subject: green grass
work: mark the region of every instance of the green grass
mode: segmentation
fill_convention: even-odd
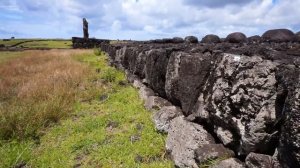
[[[0,44],[4,44],[6,46],[10,46],[15,45],[21,42],[25,42],[29,40],[27,39],[11,39],[13,40],[6,41],[0,40]]]
[[[12,39],[14,40],[6,41],[0,40],[0,44],[4,44],[6,46],[10,46],[18,44],[18,43],[23,42],[23,43],[16,46],[17,47],[21,47],[38,49],[39,48],[50,48],[63,49],[67,49],[72,47],[72,41],[70,40],[64,40],[46,39]]]
[[[72,42],[69,40],[64,40],[54,41],[51,40],[47,41],[38,41],[28,42],[21,44],[23,47],[28,48],[51,48],[62,49],[66,49],[71,48]]]
[[[12,52],[0,51],[0,64],[10,59],[11,59],[15,58],[20,57],[22,56],[22,52],[17,51],[19,52]]]
[[[58,124],[46,130],[43,136],[35,140],[16,142],[17,141],[0,142],[0,167],[9,167],[24,163],[33,167],[74,167],[78,166],[85,167],[102,167],[106,168],[115,167],[136,168],[134,167],[156,168],[163,167],[161,168],[173,167],[172,162],[165,158],[165,153],[164,146],[166,137],[156,132],[151,119],[152,114],[143,107],[143,102],[139,99],[137,90],[130,85],[126,85],[124,73],[113,68],[107,65],[107,57],[103,55],[97,57],[93,54],[77,56],[77,59],[87,64],[97,72],[89,80],[91,84],[89,88],[85,88],[81,94],[90,95],[89,99],[79,99],[75,106],[76,111],[71,117],[62,121]]]

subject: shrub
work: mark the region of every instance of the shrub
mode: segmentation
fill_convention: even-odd
[[[103,78],[105,82],[115,82],[117,78],[117,70],[116,70],[113,68],[107,68],[102,77],[102,80]]]
[[[93,50],[95,55],[98,56],[102,55],[102,50],[101,52],[100,48],[96,47],[95,46]]]

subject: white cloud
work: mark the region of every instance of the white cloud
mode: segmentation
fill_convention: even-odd
[[[33,36],[52,37],[57,36],[61,37],[82,36],[82,17],[86,17],[89,21],[90,33],[92,37],[102,38],[129,39],[148,39],[178,36],[195,35],[200,38],[207,34],[213,33],[223,37],[232,32],[239,31],[243,32],[248,36],[257,34],[261,34],[268,29],[275,28],[289,28],[295,31],[299,31],[300,27],[300,10],[297,9],[300,5],[300,0],[277,0],[275,5],[273,0],[244,0],[240,1],[234,0],[225,1],[217,0],[198,1],[194,0],[112,0],[92,0],[88,1],[82,0],[9,0],[5,1],[0,1],[0,20],[3,25],[2,29],[8,30],[29,36]],[[5,36],[5,33],[0,34],[0,36]]]

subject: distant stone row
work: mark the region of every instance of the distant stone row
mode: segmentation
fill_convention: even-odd
[[[203,38],[202,37],[201,43],[219,43],[223,42],[236,43],[251,43],[272,42],[279,42],[277,43],[284,42],[300,42],[300,32],[296,33],[296,34],[291,31],[287,29],[275,29],[273,30],[269,30],[265,32],[262,36],[257,35],[255,36],[248,37],[244,34],[240,32],[235,32],[230,34],[225,38],[223,39],[216,35],[211,34],[207,35]],[[193,36],[188,36],[184,39],[180,37],[168,38],[152,40],[148,41],[151,43],[185,43],[183,42],[192,43],[197,43],[199,42],[197,37]]]

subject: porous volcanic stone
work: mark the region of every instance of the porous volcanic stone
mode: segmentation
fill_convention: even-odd
[[[172,120],[170,126],[166,142],[166,148],[170,153],[175,163],[175,165],[181,168],[198,168],[198,166],[194,158],[195,158],[195,154],[194,150],[204,145],[205,144],[209,144],[214,143],[214,139],[212,137],[201,125],[186,121],[183,116],[180,116]]]
[[[230,34],[226,37],[225,41],[229,42],[230,43],[242,43],[247,41],[247,39],[246,35],[240,32],[235,32]]]
[[[201,41],[201,43],[220,43],[221,42],[220,38],[216,35],[210,34],[211,35],[206,35]]]
[[[274,30],[269,30],[265,32],[262,36],[262,37],[264,41],[275,42],[292,42],[296,40],[296,38],[295,34],[291,31],[287,29],[272,29]]]
[[[190,43],[198,43],[198,38],[194,36],[188,36],[186,37],[185,38],[185,42]]]

